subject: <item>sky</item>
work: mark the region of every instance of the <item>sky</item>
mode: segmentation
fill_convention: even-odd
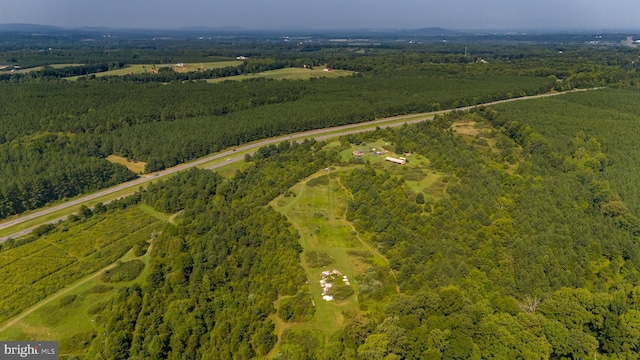
[[[234,26],[249,29],[275,29],[292,28],[315,29],[414,29],[428,27],[438,27],[463,30],[502,29],[554,29],[558,30],[613,29],[640,29],[640,0],[324,0],[320,1],[298,0],[0,0],[0,24],[15,23],[25,23],[51,25],[69,28],[87,26],[127,28],[175,28],[195,26],[218,27]]]

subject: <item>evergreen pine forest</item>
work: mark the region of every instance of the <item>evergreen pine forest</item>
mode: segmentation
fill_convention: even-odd
[[[369,44],[338,44],[320,39],[314,44],[297,45],[255,38],[201,42],[186,39],[166,41],[162,46],[136,35],[119,42],[104,40],[78,45],[78,34],[51,35],[58,47],[48,51],[26,51],[23,45],[43,47],[43,39],[22,34],[0,33],[0,63],[20,67],[21,71],[0,70],[0,223],[216,153],[274,137],[404,115],[430,113],[428,120],[322,139],[287,140],[259,148],[218,169],[191,168],[131,190],[131,194],[104,204],[76,207],[66,219],[37,227],[32,233],[0,242],[0,340],[58,340],[61,359],[639,359],[640,355],[640,192],[636,178],[640,168],[637,140],[640,130],[639,49],[615,44],[592,46],[564,36],[541,36],[528,43],[465,38],[446,44],[427,38],[412,44],[384,38]],[[336,76],[299,78],[309,68],[333,69]],[[261,75],[284,69],[298,77],[274,80]],[[171,64],[184,63],[197,69],[184,71]],[[388,157],[403,158],[403,165],[384,160]],[[247,57],[228,67],[239,53]],[[196,64],[224,62],[220,67]]]

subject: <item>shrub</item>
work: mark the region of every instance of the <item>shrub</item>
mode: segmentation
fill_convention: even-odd
[[[95,304],[87,309],[87,314],[92,315],[98,314],[99,313],[103,311],[107,306],[108,302],[104,301],[105,302],[99,302]]]
[[[90,293],[104,293],[109,291],[113,289],[113,288],[114,287],[101,284],[99,284],[90,289],[89,290]]]
[[[77,295],[69,295],[60,299],[59,302],[60,307],[64,307],[69,305],[75,301],[77,297]]]
[[[86,332],[73,335],[72,337],[66,338],[60,341],[60,349],[64,349],[65,352],[84,352],[90,345],[92,341],[97,335],[95,332]]]
[[[326,253],[320,253],[313,251],[305,253],[305,257],[309,267],[314,268],[319,268],[324,267],[330,265],[334,263],[334,259],[330,255]]]
[[[36,237],[40,237],[49,233],[55,228],[54,225],[49,223],[50,224],[46,224],[39,226],[33,230],[33,235]]]
[[[329,179],[327,175],[322,175],[322,176],[309,180],[307,183],[308,186],[313,187],[323,185],[328,185],[329,183]]]
[[[143,270],[145,265],[142,261],[138,260],[132,260],[118,265],[114,268],[110,270],[104,272],[101,277],[102,281],[114,283],[115,282],[122,282],[129,281],[133,280],[138,277]]]
[[[286,298],[281,303],[278,310],[278,316],[284,320],[289,322],[311,320],[315,313],[315,309],[312,305],[311,295],[307,292],[299,291],[294,297]]]
[[[333,296],[333,297],[336,301],[340,301],[344,300],[348,298],[355,293],[352,287],[350,286],[334,283],[329,294]]]

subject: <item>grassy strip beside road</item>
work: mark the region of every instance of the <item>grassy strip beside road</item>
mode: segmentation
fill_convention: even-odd
[[[39,226],[46,223],[55,222],[74,212],[67,207],[48,213],[16,224],[5,228],[0,228],[0,242],[4,241],[3,237],[11,235],[16,232],[30,228]],[[105,204],[118,198],[125,197],[133,193],[131,188],[126,188],[119,191],[115,192],[83,202],[80,204],[92,208],[98,203],[101,202]],[[54,203],[53,205],[23,214],[23,216],[56,206]],[[82,195],[77,198],[85,197],[87,195]],[[4,219],[8,221],[12,219]]]

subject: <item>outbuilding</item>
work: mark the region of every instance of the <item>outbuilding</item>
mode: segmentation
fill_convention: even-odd
[[[399,158],[387,157],[386,156],[385,160],[390,162],[402,165],[406,164],[406,159],[402,158],[398,159]]]

